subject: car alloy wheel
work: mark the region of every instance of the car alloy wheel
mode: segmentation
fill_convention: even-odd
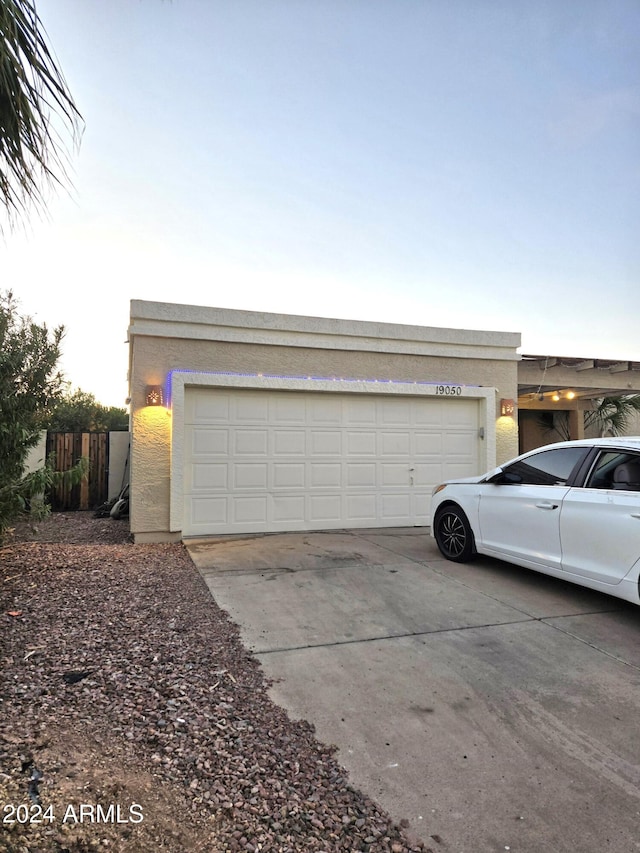
[[[470,559],[475,551],[472,532],[468,521],[462,510],[455,506],[449,506],[442,509],[438,514],[435,521],[435,527],[436,541],[441,552],[447,559],[457,562],[464,562]]]

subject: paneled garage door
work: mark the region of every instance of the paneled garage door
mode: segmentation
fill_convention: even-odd
[[[479,402],[473,399],[226,389],[191,389],[185,395],[184,535],[326,529],[348,527],[374,527],[424,525],[428,522],[432,486],[445,478],[474,475],[479,472]]]

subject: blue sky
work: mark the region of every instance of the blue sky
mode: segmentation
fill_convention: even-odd
[[[67,329],[63,367],[70,381],[108,404],[123,405],[126,392],[128,312],[131,298],[277,312],[437,326],[522,332],[522,352],[640,360],[640,2],[631,0],[204,0],[39,0],[40,15],[86,124],[80,151],[72,156],[74,191],[53,197],[47,221],[35,219],[0,245],[3,287],[12,287],[27,314]]]

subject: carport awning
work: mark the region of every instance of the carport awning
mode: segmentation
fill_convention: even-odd
[[[553,401],[569,403],[574,407],[581,401],[587,401],[605,396],[640,393],[640,362],[605,359],[590,359],[533,355],[523,355],[518,368],[518,403],[520,408],[536,408],[557,395],[559,399]]]

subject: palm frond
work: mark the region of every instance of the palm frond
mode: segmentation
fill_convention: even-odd
[[[46,35],[37,12],[35,0],[0,0],[0,200],[5,206],[10,226],[24,216],[31,205],[40,211],[46,210],[46,190],[52,185],[64,185],[69,183],[67,170],[68,150],[62,141],[64,133],[69,135],[73,148],[79,143],[82,119],[54,57],[48,46]],[[62,123],[62,134],[57,128]],[[4,230],[0,221],[0,234]]]
[[[564,411],[555,412],[545,411],[538,412],[537,424],[544,435],[549,436],[558,441],[569,441],[571,437],[569,424],[568,413]]]
[[[595,401],[594,408],[585,414],[585,427],[595,426],[598,430],[600,435],[604,435],[608,432],[615,436],[625,433],[634,414],[640,412],[640,395],[626,395],[602,397]]]

